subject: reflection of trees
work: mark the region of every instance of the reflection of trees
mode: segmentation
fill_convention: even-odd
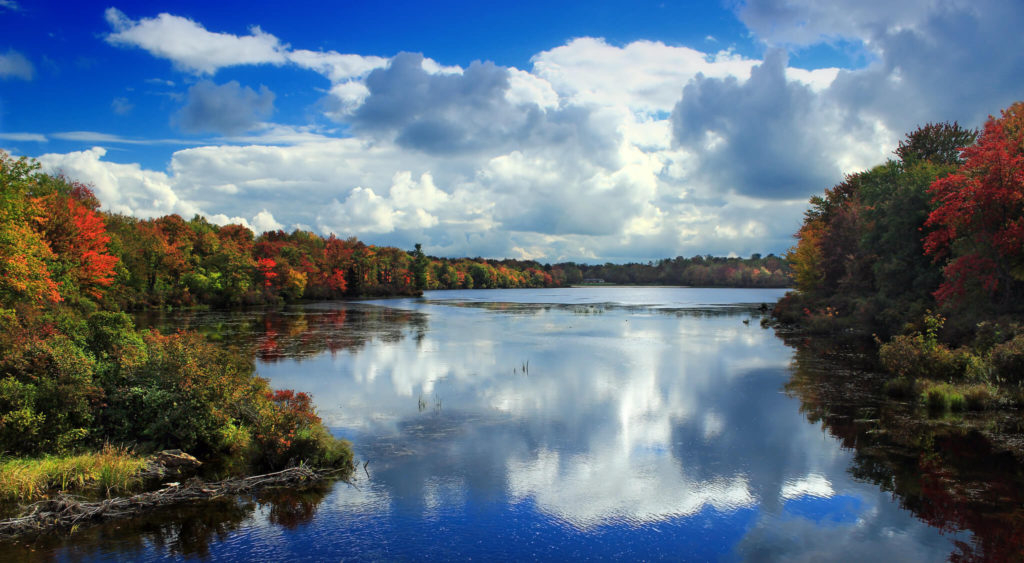
[[[682,307],[678,308],[650,305],[626,305],[612,302],[602,303],[569,304],[559,303],[527,303],[505,302],[466,301],[428,300],[429,303],[465,308],[486,310],[490,312],[518,315],[537,315],[554,311],[568,312],[576,316],[599,315],[615,311],[633,314],[642,314],[653,313],[702,319],[748,314],[757,318],[763,316],[767,310],[755,304],[743,304],[720,306]]]
[[[823,339],[785,338],[796,350],[792,378],[786,386],[787,393],[802,400],[801,410],[811,422],[818,422],[855,454],[850,473],[856,478],[878,485],[882,490],[892,492],[902,506],[927,523],[945,532],[968,530],[974,534],[972,543],[957,542],[957,552],[950,556],[955,560],[1018,560],[1024,550],[1024,458],[1020,444],[1012,445],[1020,433],[1018,417],[1005,413],[970,414],[954,421],[930,419],[916,403],[892,401],[878,392],[882,376],[871,371],[856,345]]]
[[[381,307],[351,305],[338,308],[302,308],[266,311],[222,312],[198,312],[142,314],[135,317],[139,326],[157,328],[164,332],[191,330],[204,334],[208,339],[238,347],[265,362],[275,362],[287,358],[307,358],[326,352],[352,351],[360,349],[370,341],[397,342],[405,338],[410,330],[418,341],[427,330],[427,316],[417,311]]]
[[[332,482],[322,482],[302,489],[275,489],[264,491],[255,497],[225,498],[166,508],[125,520],[116,520],[100,525],[84,527],[70,537],[55,534],[38,538],[29,544],[0,544],[0,561],[47,561],[66,560],[75,561],[114,557],[117,559],[154,558],[152,554],[144,557],[145,551],[154,551],[162,557],[211,558],[210,547],[215,541],[223,542],[230,533],[239,529],[252,519],[258,507],[267,507],[269,522],[292,530],[311,522],[320,504],[333,487]]]
[[[299,489],[292,488],[276,489],[264,492],[259,498],[260,502],[269,504],[268,520],[272,523],[283,527],[292,530],[311,522],[320,504],[333,487],[333,483],[321,482],[307,488]]]

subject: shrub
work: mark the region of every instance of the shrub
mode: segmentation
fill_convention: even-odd
[[[980,352],[986,352],[996,345],[1006,340],[1006,327],[996,323],[985,321],[979,323],[975,326],[973,344],[974,349]]]
[[[884,389],[887,395],[894,398],[911,398],[918,394],[916,381],[905,377],[899,377],[885,382]]]
[[[925,378],[949,380],[963,374],[966,356],[961,353],[956,353],[941,345],[929,346],[920,335],[898,335],[879,348],[879,358],[884,368],[895,375],[912,379]]]
[[[44,432],[45,416],[36,410],[36,386],[21,382],[12,377],[6,377],[0,381],[0,442],[5,450],[14,453],[29,452],[35,450],[39,435]]]
[[[114,440],[143,440],[145,445],[154,449],[176,448],[191,452],[198,456],[207,456],[224,450],[224,437],[233,435],[231,427],[237,419],[258,398],[266,383],[252,376],[252,363],[239,354],[210,344],[197,334],[187,333],[168,335],[152,332],[144,335],[145,361],[138,369],[138,373],[108,398],[109,407],[105,410],[104,430]]]
[[[987,409],[994,405],[997,399],[988,385],[982,384],[976,384],[968,387],[964,390],[964,397],[966,401],[966,406],[968,410],[973,410],[978,411]]]
[[[804,317],[802,321],[803,328],[809,332],[823,334],[838,332],[849,325],[848,319],[840,316],[838,309],[831,306],[826,307],[815,311],[808,309],[804,309]]]
[[[946,320],[942,316],[925,314],[923,323],[925,327],[924,333],[918,332],[908,335],[897,335],[879,347],[879,358],[884,368],[900,377],[916,378],[920,377],[947,381],[962,376],[971,355],[964,350],[953,351],[938,342],[938,334]]]
[[[316,465],[336,467],[352,467],[352,450],[347,442],[335,438],[328,432],[315,412],[310,395],[290,390],[280,390],[266,393],[267,402],[260,418],[256,422],[253,461],[258,467],[273,468],[304,462]]]
[[[964,378],[969,381],[992,382],[996,381],[995,371],[990,361],[984,356],[980,356],[972,354],[968,354],[965,359]]]
[[[45,452],[64,453],[84,443],[94,422],[94,408],[102,400],[102,390],[94,384],[95,359],[72,340],[60,333],[41,338],[31,338],[18,355],[19,369],[11,371],[16,375],[5,382],[3,415],[11,415],[22,424],[32,423],[32,429],[26,425],[24,430],[34,432],[31,445],[5,431],[5,436],[14,442],[4,441],[3,447],[9,453],[35,454]]]
[[[232,456],[239,456],[248,451],[252,443],[252,432],[244,425],[230,422],[221,429],[221,445],[223,450]]]
[[[265,380],[254,375],[251,359],[234,350],[212,344],[195,332],[168,335],[153,332],[143,334],[143,363],[123,380],[123,384],[110,392],[103,418],[105,436],[114,440],[141,440],[145,449],[183,449],[200,457],[223,456],[246,459],[259,469],[278,469],[290,463],[306,462],[311,464],[351,467],[352,454],[347,444],[332,437],[323,426],[308,394],[291,391],[272,391]]]
[[[786,324],[795,324],[800,322],[803,316],[804,303],[805,298],[802,294],[795,292],[789,292],[777,302],[772,311],[772,316],[780,322]]]
[[[91,315],[88,319],[88,343],[91,350],[100,360],[110,359],[114,364],[109,367],[121,371],[132,371],[137,369],[146,362],[146,349],[145,344],[140,333],[135,330],[133,321],[128,315],[122,312],[98,312]]]
[[[989,358],[992,367],[999,381],[1018,385],[1024,384],[1024,335],[1018,335],[1010,340],[997,345],[992,348]]]
[[[906,335],[898,335],[879,347],[879,358],[882,365],[886,370],[902,378],[915,379],[923,374],[922,366],[923,362],[921,358],[923,351],[915,337]]]

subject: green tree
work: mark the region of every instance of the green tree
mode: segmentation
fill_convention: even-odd
[[[895,154],[906,164],[922,161],[929,161],[936,164],[959,165],[963,162],[960,151],[974,143],[977,137],[977,131],[962,128],[957,122],[945,123],[929,123],[906,135],[905,139],[900,142]]]
[[[415,284],[415,289],[422,291],[428,287],[428,268],[430,264],[429,259],[423,254],[421,243],[416,243],[413,253],[413,273]]]

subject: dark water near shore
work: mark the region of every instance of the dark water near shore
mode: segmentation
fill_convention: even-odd
[[[499,290],[428,293],[424,299],[314,304],[275,312],[189,313],[139,318],[142,325],[199,330],[225,344],[253,351],[259,373],[277,387],[312,392],[320,414],[335,434],[353,441],[360,467],[354,487],[344,483],[177,508],[135,520],[85,529],[70,540],[48,537],[0,553],[38,560],[148,560],[207,558],[219,560],[551,560],[580,559],[936,561],[958,556],[1019,557],[1024,518],[1020,464],[1008,448],[1020,431],[1017,413],[968,421],[966,432],[954,421],[914,422],[913,407],[872,395],[873,374],[860,369],[855,351],[828,341],[781,337],[760,325],[759,303],[774,303],[781,291],[666,288],[583,288],[562,290]]]

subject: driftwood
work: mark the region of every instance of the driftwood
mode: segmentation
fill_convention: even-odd
[[[132,516],[157,507],[186,502],[247,493],[266,488],[308,483],[340,474],[347,469],[318,470],[303,466],[299,466],[268,474],[210,482],[192,479],[183,483],[166,483],[162,489],[135,495],[88,502],[60,492],[56,498],[40,501],[27,506],[21,516],[0,521],[0,539],[53,530],[66,530],[73,531],[82,524]]]

